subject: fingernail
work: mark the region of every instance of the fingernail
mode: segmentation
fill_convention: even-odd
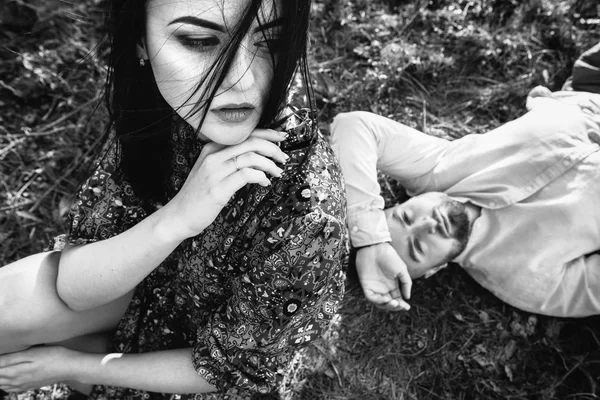
[[[275,175],[277,177],[281,177],[283,172],[283,169],[278,168],[278,169]]]
[[[286,138],[290,135],[286,132],[278,132],[281,137],[285,139]]]

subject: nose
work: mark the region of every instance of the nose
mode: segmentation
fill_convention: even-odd
[[[415,234],[435,234],[438,224],[438,222],[434,219],[432,217],[426,216],[415,222],[412,227]]]
[[[242,92],[251,89],[255,83],[255,78],[253,68],[254,61],[256,56],[255,52],[250,51],[246,45],[242,44],[238,50],[229,70],[223,82],[224,89],[234,89]]]

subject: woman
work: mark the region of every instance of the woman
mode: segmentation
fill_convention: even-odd
[[[342,179],[333,154],[305,111],[292,112],[286,104],[290,83],[298,67],[306,80],[306,47],[310,0],[152,0],[144,1],[112,1],[112,48],[107,98],[115,137],[91,178],[83,185],[71,214],[71,234],[54,240],[54,251],[31,256],[0,269],[0,354],[0,390],[17,391],[59,381],[71,381],[94,385],[91,395],[96,398],[132,398],[181,393],[247,390],[263,394],[275,390],[295,349],[317,338],[325,330],[343,295],[343,262],[346,256],[345,208]],[[110,331],[110,355],[96,334]],[[29,348],[42,343],[61,344]]]

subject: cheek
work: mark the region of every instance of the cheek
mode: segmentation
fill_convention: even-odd
[[[256,78],[257,87],[260,92],[260,94],[265,102],[267,95],[271,88],[274,75],[273,65],[269,59],[264,59],[260,58],[253,66],[253,73]]]
[[[198,92],[196,88],[202,77],[202,66],[197,63],[192,64],[188,61],[172,61],[167,57],[157,57],[152,65],[153,71],[159,91],[168,103],[174,108],[184,105],[192,104],[198,102],[198,97],[202,91],[202,87]]]

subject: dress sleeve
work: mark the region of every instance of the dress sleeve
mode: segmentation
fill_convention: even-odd
[[[65,245],[79,245],[107,239],[128,229],[143,219],[147,215],[126,179],[117,178],[117,166],[119,150],[117,141],[111,141],[105,150],[93,173],[84,183],[75,196],[74,202],[69,213],[70,230],[68,235],[62,235],[53,239],[49,248],[56,250],[62,250]]]
[[[346,232],[343,222],[317,209],[277,227],[264,239],[271,244],[276,243],[273,251],[266,253],[263,259],[231,282],[232,297],[213,314],[207,324],[197,330],[197,343],[193,352],[193,365],[202,377],[222,391],[241,389],[261,393],[269,393],[277,388],[295,351],[320,337],[327,328],[338,307],[344,293],[344,275],[343,266],[346,254]]]

